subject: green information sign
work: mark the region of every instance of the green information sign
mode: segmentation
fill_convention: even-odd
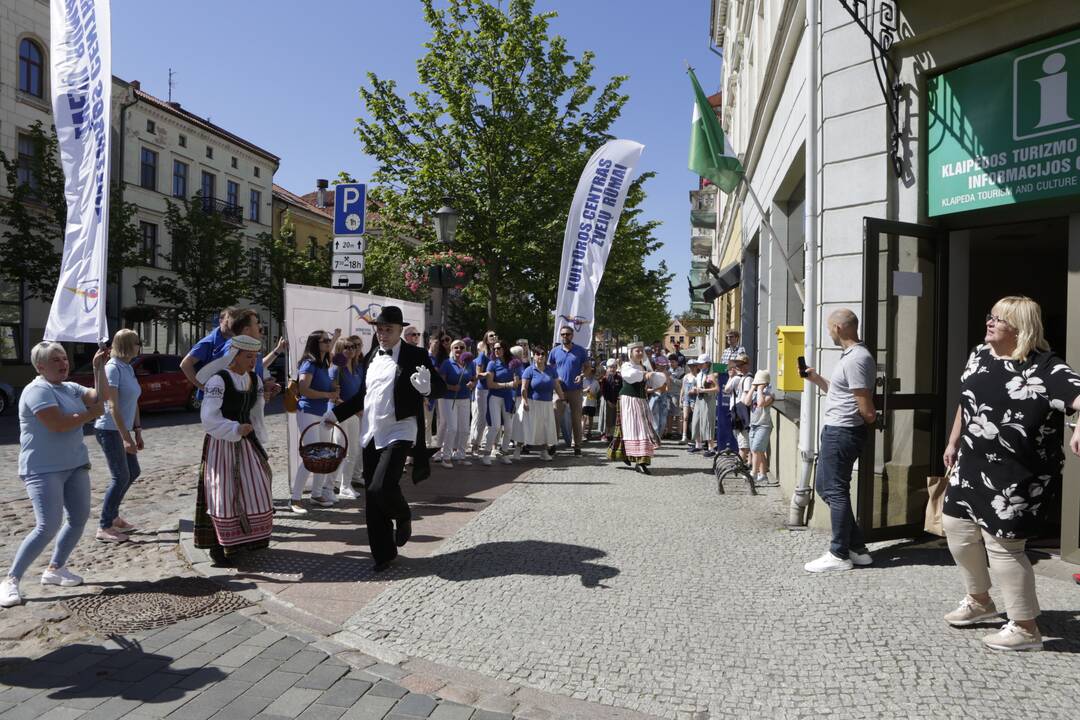
[[[1030,44],[928,79],[928,137],[925,144],[929,216],[933,216],[1080,193],[1080,29]]]

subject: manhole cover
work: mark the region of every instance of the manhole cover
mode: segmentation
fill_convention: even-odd
[[[250,605],[242,596],[222,589],[214,582],[204,578],[172,578],[136,588],[109,589],[97,595],[73,598],[62,603],[79,620],[102,633],[124,633],[152,629],[176,623],[180,620],[214,614],[231,612]]]

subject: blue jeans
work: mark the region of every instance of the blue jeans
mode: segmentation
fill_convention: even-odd
[[[570,405],[566,402],[563,406],[563,411],[558,419],[562,436],[565,443],[568,447],[573,445],[573,435],[572,426]]]
[[[658,435],[662,436],[666,427],[668,417],[670,410],[670,403],[669,398],[665,395],[656,394],[650,397],[649,404],[654,428]]]
[[[130,486],[139,476],[141,472],[136,455],[127,453],[124,448],[123,440],[118,430],[95,429],[96,438],[104,453],[111,476],[111,482],[105,494],[99,524],[101,529],[108,529],[119,515],[120,505]]]
[[[25,485],[35,513],[36,526],[20,545],[8,575],[19,579],[53,538],[57,538],[51,561],[52,565],[62,568],[81,537],[90,511],[90,486],[89,465],[62,471],[38,474],[29,474],[21,477]]]
[[[842,559],[848,559],[850,550],[865,552],[866,548],[862,533],[856,522],[852,508],[850,494],[851,475],[855,461],[859,458],[867,438],[867,426],[851,427],[827,426],[822,429],[815,481],[815,489],[829,507],[832,528],[831,553]]]

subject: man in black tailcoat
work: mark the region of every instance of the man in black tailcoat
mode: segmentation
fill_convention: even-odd
[[[397,547],[404,546],[411,536],[411,511],[399,486],[407,455],[414,456],[413,478],[416,483],[430,474],[428,454],[422,436],[418,439],[418,419],[423,417],[423,404],[427,398],[440,398],[446,391],[446,384],[436,372],[426,351],[422,348],[402,342],[403,320],[401,308],[387,305],[375,320],[376,341],[367,355],[365,376],[359,392],[351,399],[329,410],[325,417],[340,422],[359,412],[361,416],[360,440],[362,452],[367,531],[375,571],[382,571],[397,557]]]

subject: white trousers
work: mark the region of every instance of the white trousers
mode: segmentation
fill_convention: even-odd
[[[500,446],[502,453],[508,454],[513,424],[513,412],[505,410],[504,398],[489,395],[488,402],[488,409],[492,423],[488,426],[484,448],[485,453],[494,456],[496,440],[501,429],[503,431]]]
[[[469,446],[480,446],[484,440],[486,428],[486,420],[485,420],[488,396],[488,390],[480,387],[476,387],[475,394],[472,405],[472,417],[469,441]]]
[[[458,399],[438,399],[438,414],[439,426],[438,435],[441,442],[442,453],[445,460],[450,460],[455,452],[461,457],[466,451],[470,432],[470,401],[467,397]]]
[[[312,496],[320,496],[327,490],[331,489],[335,475],[315,474],[308,471],[301,460],[296,474],[293,479],[292,486],[292,500],[297,501],[301,500],[302,492],[310,478]],[[298,430],[298,437],[310,425],[314,423],[318,426],[311,429],[303,439],[305,445],[317,442],[330,442],[334,431],[333,427],[323,424],[321,416],[314,415],[298,411],[296,415]]]
[[[354,415],[338,424],[343,428],[348,444],[348,452],[340,467],[337,475],[339,487],[344,488],[350,484],[362,462],[362,449],[360,445],[360,415]],[[334,428],[330,428],[335,442],[341,443],[341,432]]]

